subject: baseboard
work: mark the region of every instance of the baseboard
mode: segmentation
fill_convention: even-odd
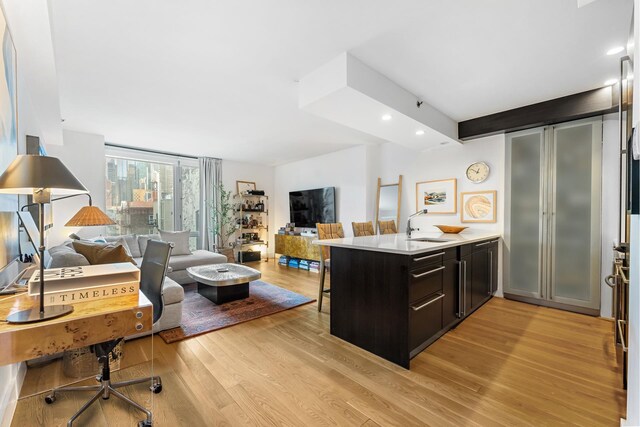
[[[506,293],[504,295],[505,299],[513,300],[517,301],[545,307],[554,308],[567,311],[598,317],[600,316],[600,309],[595,309],[573,306],[569,305],[546,300],[542,300],[535,298],[527,297]]]
[[[0,402],[0,427],[10,427],[15,411],[22,386],[27,372],[27,368],[25,363],[21,363],[17,365],[17,371],[14,377],[9,379],[8,384],[15,384],[6,394],[2,402]]]

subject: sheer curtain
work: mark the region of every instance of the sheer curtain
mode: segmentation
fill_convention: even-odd
[[[200,203],[202,214],[200,217],[199,232],[199,240],[201,249],[212,251],[216,250],[217,238],[213,233],[212,222],[212,216],[215,211],[214,207],[218,203],[220,198],[219,191],[219,186],[222,182],[222,159],[203,157],[199,158],[200,176]]]

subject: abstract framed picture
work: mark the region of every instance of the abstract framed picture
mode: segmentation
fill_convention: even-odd
[[[461,223],[495,223],[497,220],[497,191],[493,190],[491,191],[487,191],[465,192],[461,193]]]
[[[457,180],[454,178],[449,179],[426,181],[416,183],[416,210],[427,209],[429,214],[455,214],[457,211]]]
[[[9,164],[14,160],[17,154],[17,72],[16,53],[12,38],[4,15],[0,7],[0,45],[2,49],[0,59],[0,174],[4,172]],[[0,195],[0,210],[3,211],[9,210],[16,211],[18,203],[18,197],[11,195]]]

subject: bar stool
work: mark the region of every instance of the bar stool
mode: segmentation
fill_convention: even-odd
[[[323,298],[324,293],[330,292],[330,289],[324,290],[324,283],[326,271],[330,266],[330,248],[326,246],[322,246],[321,251],[320,280],[319,286],[318,309],[319,313],[321,311]],[[318,223],[316,224],[318,235],[318,239],[322,240],[340,238],[344,238],[344,231],[341,223],[326,223],[324,224]]]

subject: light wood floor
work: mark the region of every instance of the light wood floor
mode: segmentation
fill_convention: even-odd
[[[329,303],[320,315],[312,304],[167,346],[158,336],[153,339],[153,364],[156,373],[162,376],[165,391],[153,397],[155,426],[266,425],[317,426],[502,425],[619,425],[625,406],[615,348],[612,343],[612,323],[606,320],[494,298],[456,329],[448,333],[414,359],[409,372],[331,336],[329,332]],[[60,395],[55,405],[45,405],[42,395],[34,395],[53,386],[69,382],[61,373],[61,362],[29,370],[12,425],[17,427],[39,425],[62,425],[88,396]],[[272,262],[258,264],[264,280],[312,297],[316,296],[318,275],[278,266]],[[131,426],[144,417],[113,399],[95,405],[77,425]],[[114,374],[115,380],[142,376],[150,372],[151,337],[126,342],[124,365],[129,367]],[[125,388],[125,393],[144,404],[151,405],[151,394],[144,386]]]

